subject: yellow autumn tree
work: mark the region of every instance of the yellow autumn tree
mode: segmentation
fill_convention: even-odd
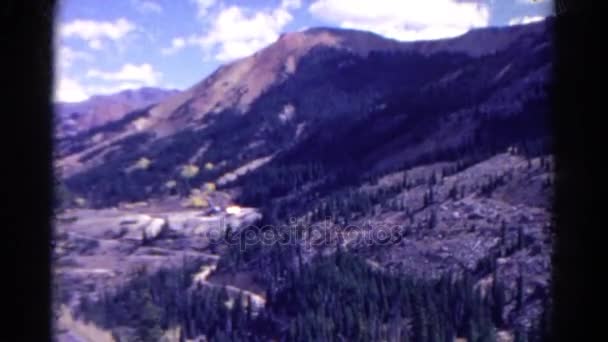
[[[192,196],[190,199],[190,206],[197,208],[201,208],[209,206],[208,205],[208,203],[206,199],[199,195],[195,196]]]
[[[201,208],[208,207],[209,205],[208,201],[199,189],[192,189],[189,196],[186,200],[182,202],[182,206],[187,207]]]
[[[208,192],[212,192],[216,190],[216,184],[211,182],[207,182],[209,183],[205,183],[205,190]]]
[[[180,174],[182,178],[189,179],[194,178],[199,172],[199,167],[195,165],[191,164],[189,164],[183,166]]]
[[[188,189],[190,189],[190,179],[194,178],[199,172],[199,168],[197,165],[191,164],[187,164],[182,166],[181,170],[180,175],[184,180]]]

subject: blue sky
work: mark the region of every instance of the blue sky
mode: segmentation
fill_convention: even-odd
[[[361,29],[375,32],[384,36],[405,41],[433,39],[456,36],[476,27],[513,25],[537,21],[552,13],[552,1],[545,0],[248,0],[59,0],[55,32],[56,72],[55,100],[70,102],[82,101],[92,95],[105,94],[148,86],[179,89],[186,89],[203,79],[220,65],[248,55],[276,40],[281,33],[302,30],[309,27],[324,26]]]

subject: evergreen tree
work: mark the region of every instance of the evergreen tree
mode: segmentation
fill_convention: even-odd
[[[528,337],[526,332],[522,330],[517,330],[515,334],[515,338],[514,342],[528,342]]]
[[[160,308],[153,303],[149,291],[146,291],[142,294],[143,306],[140,313],[139,320],[136,326],[136,341],[148,342],[159,341],[162,336],[162,330],[160,326],[161,312]]]
[[[448,194],[448,198],[449,198],[454,201],[458,199],[458,192],[456,184],[454,184],[450,189]]]
[[[428,225],[429,229],[434,229],[436,226],[437,222],[437,218],[436,211],[434,210],[432,210],[429,218],[429,222]]]
[[[497,276],[497,272],[495,270],[494,275],[494,281],[492,287],[492,319],[495,324],[501,329],[504,325],[503,316],[502,318],[503,309],[506,305],[505,290],[502,284],[498,280]]]
[[[479,342],[495,342],[497,341],[496,336],[496,331],[494,327],[492,326],[490,322],[485,321],[482,327],[479,338],[478,339]]]
[[[184,329],[182,328],[179,329],[179,334],[178,341],[181,342],[186,342],[186,338]]]
[[[471,319],[467,322],[467,325],[466,336],[467,342],[472,341],[477,342],[479,337],[479,329],[475,320]]]
[[[545,294],[542,299],[541,308],[542,306],[542,312],[539,323],[539,327],[538,331],[539,337],[539,341],[551,341],[553,336],[552,335],[551,317],[552,313],[551,298],[548,294]]]
[[[507,225],[506,221],[503,220],[501,224],[501,243],[502,245],[506,245],[507,241]]]
[[[515,306],[516,311],[520,312],[523,308],[524,294],[524,284],[523,277],[521,269],[521,266],[519,266],[519,274],[517,279],[516,296],[516,308]]]
[[[517,248],[518,250],[522,250],[524,247],[524,231],[523,226],[520,225],[518,228],[517,244]]]

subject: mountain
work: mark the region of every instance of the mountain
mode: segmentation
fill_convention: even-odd
[[[127,113],[135,109],[157,103],[169,97],[178,93],[180,91],[148,87],[144,87],[136,90],[125,90],[114,94],[93,96],[84,101],[75,103],[55,103],[56,122],[58,122],[56,135],[60,136],[73,135],[118,119]]]
[[[241,327],[244,341],[251,333],[265,340],[314,340],[313,336],[343,336],[345,340],[399,340],[401,326],[410,326],[417,342],[432,333],[475,340],[494,340],[493,334],[539,341],[549,289],[552,232],[551,219],[553,172],[550,92],[553,58],[553,19],[528,25],[474,30],[457,38],[423,42],[400,42],[363,31],[321,28],[284,34],[274,43],[252,55],[223,66],[194,86],[155,104],[133,110],[121,118],[58,141],[57,163],[67,195],[77,200],[64,202],[67,213],[59,227],[62,246],[59,256],[68,282],[80,283],[91,279],[79,276],[85,267],[96,268],[100,259],[117,261],[114,280],[129,283],[120,291],[106,294],[102,303],[81,306],[82,311],[113,329],[121,324],[99,318],[139,311],[141,304],[126,293],[168,289],[155,303],[169,321],[182,326],[188,339],[202,334],[219,338]],[[126,265],[144,260],[173,262],[178,251],[204,257],[203,263],[170,268],[169,272],[126,280]],[[255,223],[235,221],[220,230],[221,242],[213,239],[215,223],[232,214],[224,210],[230,204],[256,217]],[[195,292],[186,283],[169,283],[166,279],[182,279],[185,273],[203,281]],[[242,314],[239,297],[264,304]],[[231,319],[226,318],[223,304],[230,298],[235,301]],[[201,209],[185,210],[179,201],[188,199]],[[227,198],[217,206],[211,196]],[[104,293],[104,279],[94,293]],[[270,240],[255,239],[261,231]],[[189,289],[185,299],[178,294]]]
[[[175,177],[183,164],[212,162],[216,166],[212,172],[196,176],[194,183],[216,180],[222,183],[237,171],[248,165],[297,154],[300,159],[321,158],[330,163],[365,162],[378,171],[435,153],[459,149],[491,139],[494,148],[505,148],[510,144],[547,135],[549,130],[543,125],[543,113],[536,110],[545,99],[545,87],[551,74],[551,42],[547,39],[551,22],[543,22],[524,26],[473,31],[455,39],[431,42],[401,43],[366,32],[332,29],[315,29],[283,35],[278,41],[253,55],[222,67],[200,83],[151,107],[131,112],[120,119],[75,137],[59,141],[60,159],[58,163],[74,190],[90,192],[95,205],[107,205],[122,200],[140,200],[160,193],[165,182]],[[143,156],[154,161],[148,176],[132,179],[122,171]],[[147,190],[125,195],[123,182],[135,183],[134,188]],[[495,43],[485,45],[485,51],[471,43],[474,37]],[[520,128],[522,118],[531,124]]]

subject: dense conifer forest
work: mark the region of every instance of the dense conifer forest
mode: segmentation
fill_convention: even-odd
[[[113,329],[127,326],[138,327],[130,332],[129,341],[154,341],[160,339],[162,331],[179,325],[184,340],[204,334],[211,341],[263,341],[272,338],[289,341],[381,341],[452,341],[457,337],[465,337],[469,341],[495,341],[498,330],[507,328],[501,314],[505,302],[501,282],[496,282],[483,294],[475,287],[473,275],[468,273],[446,275],[435,282],[416,281],[405,276],[387,274],[374,269],[361,258],[345,252],[340,251],[329,257],[319,257],[298,272],[293,271],[286,273],[285,286],[268,292],[266,308],[257,311],[245,297],[230,298],[225,288],[198,287],[192,283],[192,275],[200,264],[193,260],[185,260],[181,267],[162,270],[152,275],[141,270],[134,279],[122,288],[106,292],[98,301],[86,300],[80,304],[82,318],[92,321],[106,328]],[[540,341],[537,330],[527,334],[517,333],[518,341]],[[547,328],[539,325],[536,330]]]

